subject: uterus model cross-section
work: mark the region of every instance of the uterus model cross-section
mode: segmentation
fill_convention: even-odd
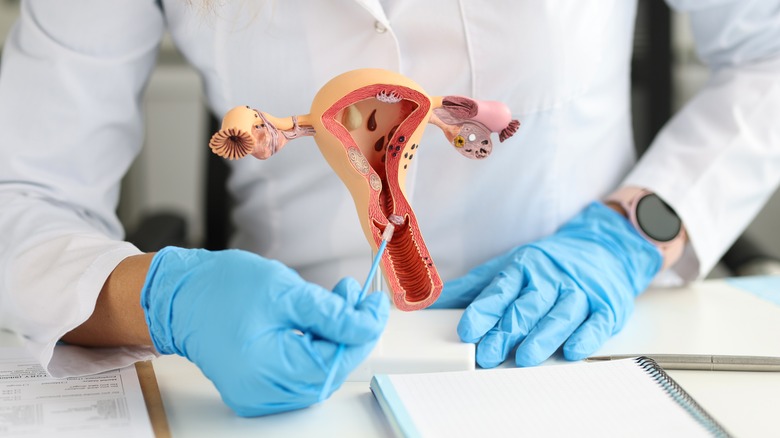
[[[308,114],[280,118],[247,106],[234,107],[224,116],[221,129],[213,135],[209,145],[213,152],[227,159],[238,159],[249,155],[265,160],[277,153],[292,139],[312,135],[322,154],[349,190],[354,201],[363,231],[372,249],[376,252],[381,242],[384,229],[392,222],[394,231],[382,257],[381,266],[395,306],[406,311],[422,309],[432,304],[440,295],[443,284],[419,229],[417,219],[405,193],[405,176],[420,148],[420,140],[428,123],[439,127],[455,150],[468,158],[485,159],[492,151],[491,133],[497,133],[501,142],[513,135],[519,126],[504,103],[493,101],[480,101],[460,96],[431,97],[415,82],[397,73],[378,69],[361,69],[347,72],[332,79],[321,88],[314,98]]]

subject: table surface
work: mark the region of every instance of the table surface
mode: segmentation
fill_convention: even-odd
[[[635,312],[623,330],[611,339],[596,353],[691,353],[769,355],[780,356],[780,306],[761,299],[748,292],[733,287],[723,280],[709,280],[678,289],[651,289],[637,299]],[[366,382],[347,382],[327,401],[303,410],[251,419],[237,417],[220,400],[216,390],[194,365],[177,356],[166,356],[153,361],[173,437],[250,436],[283,437],[391,437],[392,433]],[[780,435],[780,372],[687,371],[673,370],[668,373],[730,432],[739,437]],[[558,356],[545,362],[549,364],[564,362]]]

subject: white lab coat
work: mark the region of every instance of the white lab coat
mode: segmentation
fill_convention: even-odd
[[[548,235],[592,201],[603,197],[622,183],[644,186],[660,194],[684,219],[692,243],[673,270],[686,281],[705,275],[755,215],[779,183],[780,152],[780,0],[670,1],[691,14],[700,56],[714,71],[706,88],[674,118],[636,168],[630,120],[630,61],[636,3],[628,0],[570,1],[341,1],[213,2],[210,10],[179,0],[163,0],[164,13],[153,0],[22,1],[21,18],[6,40],[0,74],[0,315],[2,326],[21,333],[47,369],[55,375],[78,374],[118,366],[153,355],[152,349],[68,350],[55,346],[59,337],[89,318],[104,280],[122,259],[139,251],[123,241],[123,230],[115,215],[121,178],[143,143],[140,99],[166,25],[184,56],[202,73],[210,108],[219,116],[235,105],[250,105],[280,117],[307,113],[315,92],[331,77],[353,68],[374,67],[396,70],[418,82],[431,95],[457,94],[505,102],[522,125],[516,136],[497,146],[487,160],[473,161],[456,154],[436,127],[429,126],[407,180],[409,197],[430,250],[445,281],[517,245]],[[266,162],[248,158],[234,163],[229,186],[237,201],[235,245],[284,262],[309,279],[330,288],[342,275],[364,277],[371,257],[348,193],[309,138],[297,140]],[[204,144],[193,145],[191,153],[203,153]]]

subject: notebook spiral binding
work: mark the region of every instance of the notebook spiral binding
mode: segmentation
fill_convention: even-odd
[[[713,436],[727,438],[732,436],[712,417],[678,384],[670,377],[656,361],[651,358],[645,356],[641,356],[634,359],[671,397],[709,431]]]

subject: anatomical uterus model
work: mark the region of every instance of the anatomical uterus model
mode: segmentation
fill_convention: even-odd
[[[213,152],[227,159],[238,159],[250,154],[259,159],[266,159],[279,152],[289,141],[302,136],[313,136],[322,154],[349,190],[354,201],[363,231],[372,248],[376,253],[388,222],[393,224],[394,232],[382,257],[381,264],[395,307],[407,311],[422,309],[433,303],[441,293],[442,282],[419,229],[416,217],[405,193],[405,175],[417,152],[426,124],[430,123],[440,128],[455,150],[472,159],[485,159],[492,151],[491,133],[498,133],[501,142],[517,131],[520,122],[512,120],[510,110],[501,102],[476,100],[460,96],[433,97],[427,95],[419,85],[400,74],[380,69],[360,69],[341,74],[324,85],[314,97],[309,114],[280,118],[246,106],[234,107],[224,116],[221,130],[213,135],[209,145]]]

